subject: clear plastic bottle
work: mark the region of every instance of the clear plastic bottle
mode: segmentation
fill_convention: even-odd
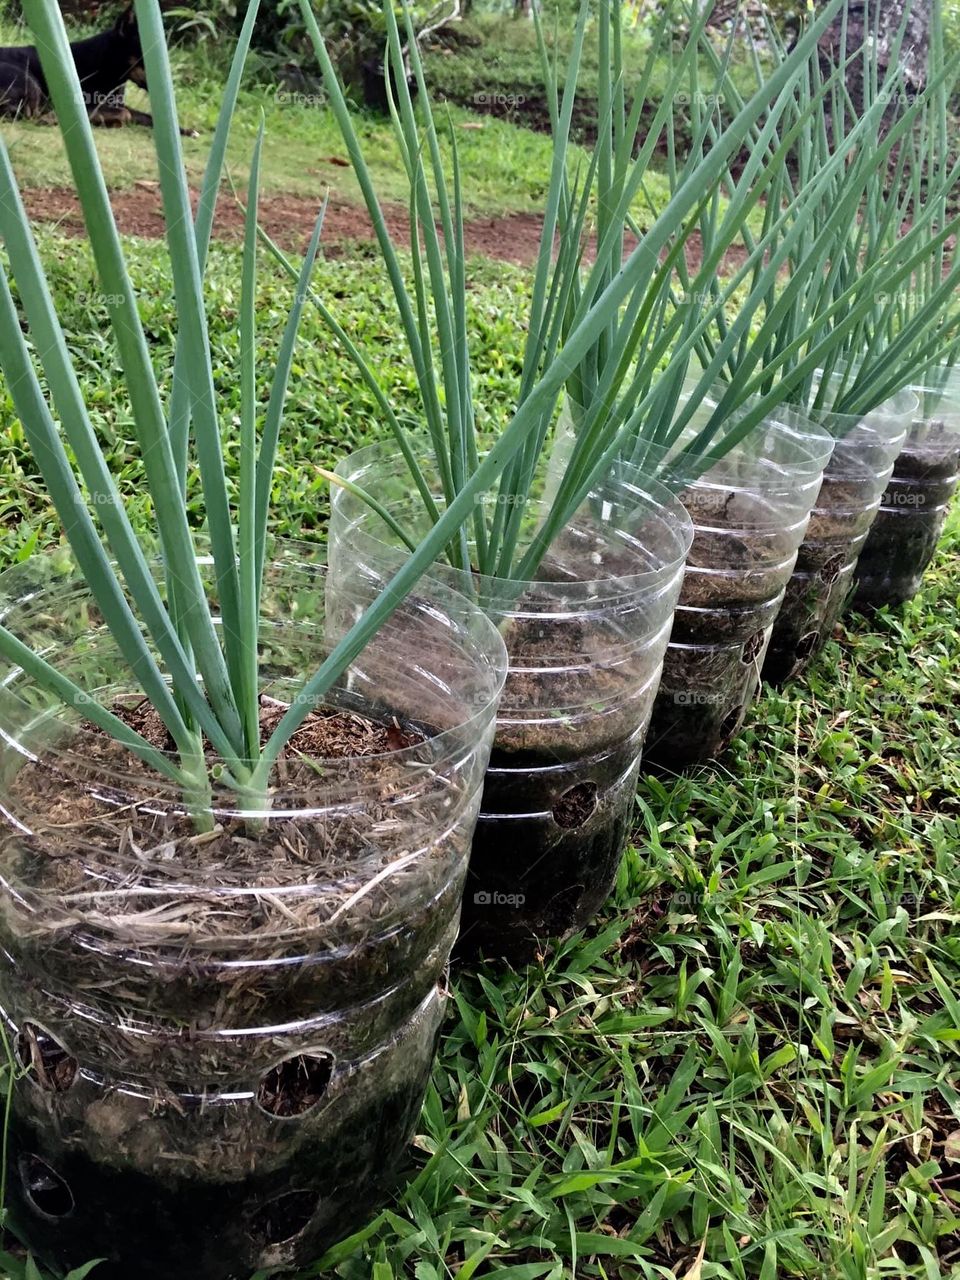
[[[859,557],[875,520],[896,459],[901,450],[918,406],[917,396],[905,391],[861,418],[828,413],[821,418],[838,440],[823,480],[774,631],[763,669],[764,679],[780,684],[801,674],[832,633],[849,598]]]
[[[790,411],[783,411],[762,424],[706,472],[682,488],[681,499],[692,517],[695,532],[648,740],[647,760],[663,769],[678,770],[711,759],[723,751],[741,727],[759,686],[761,667],[784,596],[834,442],[827,432]],[[686,435],[692,435],[714,408],[710,398],[698,408]],[[735,429],[735,417],[726,428]]]
[[[352,1231],[377,1207],[413,1133],[428,1081],[444,1006],[444,985],[506,662],[502,639],[482,611],[439,583],[423,583],[355,661],[343,683],[323,699],[333,733],[349,737],[347,748],[322,755],[306,741],[280,760],[267,806],[251,810],[224,789],[210,799],[213,832],[198,832],[174,786],[41,693],[21,670],[6,667],[0,686],[0,781],[4,819],[0,832],[0,1005],[26,1076],[15,1088],[8,1168],[9,1208],[19,1231],[42,1259],[63,1270],[102,1256],[104,1278],[242,1280],[260,1269],[297,1267]],[[118,652],[83,583],[63,565],[40,557],[0,579],[3,622],[106,705],[137,707]],[[268,569],[261,634],[264,715],[289,703],[339,633],[325,623],[326,571],[290,558]],[[359,579],[338,597],[358,611],[372,599],[371,583]]]
[[[920,400],[919,410],[883,496],[881,506],[858,562],[853,607],[860,609],[874,609],[902,604],[916,595],[921,588],[924,575],[936,551],[950,507],[960,481],[960,371],[954,369],[930,379],[931,385],[912,388]]]
[[[510,664],[473,848],[459,951],[523,959],[533,954],[539,943],[588,924],[611,890],[630,828],[639,763],[692,533],[689,517],[670,491],[637,476],[635,483],[599,489],[554,542],[535,581],[521,582],[469,574],[470,590],[504,635]],[[335,584],[363,570],[382,580],[405,555],[382,520],[356,495],[342,488],[334,494],[329,541],[330,574]],[[403,461],[392,445],[373,445],[350,456],[337,467],[337,475],[372,494],[400,524],[417,533],[425,516]],[[438,562],[432,573],[462,585],[462,572]],[[544,502],[533,502],[528,512],[531,528],[545,512]],[[423,473],[434,480],[429,450],[422,449]]]

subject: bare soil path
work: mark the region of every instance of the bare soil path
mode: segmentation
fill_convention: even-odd
[[[509,214],[501,216],[476,218],[465,223],[466,252],[518,265],[530,265],[537,259],[542,224],[538,216],[527,214]],[[264,230],[283,247],[290,250],[304,250],[319,210],[315,199],[293,195],[262,196],[259,213]],[[158,183],[137,182],[132,189],[112,193],[112,201],[119,228],[123,233],[156,239],[164,235],[164,220]],[[322,242],[329,257],[353,244],[374,239],[373,227],[365,209],[332,194],[328,206]],[[83,219],[75,192],[69,188],[29,188],[22,193],[28,212],[34,221],[57,224],[66,234],[84,235]],[[214,235],[219,240],[236,243],[243,240],[243,210],[230,194],[225,192],[218,204]],[[388,227],[397,244],[409,244],[409,223],[405,209],[397,205],[385,205],[384,212]],[[693,269],[698,265],[699,246],[695,238],[688,247],[688,261]],[[728,268],[744,256],[738,252],[728,256]]]
[[[472,220],[464,227],[468,252],[518,264],[534,263],[539,248],[540,220],[526,213]],[[315,199],[293,195],[264,195],[260,203],[261,223],[268,234],[287,250],[303,250],[310,236],[320,206]],[[142,182],[130,189],[112,193],[112,203],[121,232],[156,239],[164,235],[164,220],[159,186]],[[69,188],[33,188],[22,193],[30,216],[37,221],[56,224],[67,234],[84,235],[83,219],[75,192]],[[366,210],[331,194],[325,222],[323,242],[327,250],[374,238],[373,228]],[[218,202],[214,236],[227,243],[243,241],[243,210],[228,192]],[[409,221],[401,206],[384,206],[387,224],[394,239],[401,244],[409,243]]]

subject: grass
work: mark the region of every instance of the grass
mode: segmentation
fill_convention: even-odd
[[[447,29],[426,51],[425,66],[429,83],[437,98],[535,128],[550,129],[535,24],[527,18],[506,19],[498,15],[479,15]],[[576,123],[586,128],[597,123],[598,58],[595,40],[589,39],[578,77],[579,95]],[[643,24],[627,31],[623,49],[626,85],[640,80],[651,40]],[[545,34],[551,47],[559,50],[561,84],[572,38],[570,21],[554,31],[552,16],[544,15]],[[754,82],[742,50],[737,51],[730,71],[742,89],[749,91]],[[658,101],[668,84],[669,70],[665,61],[656,69],[650,85],[651,97]],[[701,63],[704,84],[712,82],[705,58]]]
[[[274,508],[283,534],[311,539],[322,532],[328,491],[317,469],[331,467],[343,454],[386,433],[377,408],[308,305],[291,382],[291,394],[275,479]],[[153,517],[142,491],[142,470],[136,454],[129,407],[115,398],[121,365],[108,332],[108,319],[86,242],[45,232],[40,237],[45,264],[58,302],[58,311],[113,472],[139,518],[148,524]],[[387,279],[372,250],[370,255],[319,262],[315,284],[352,336],[373,350],[373,364],[401,412],[413,415],[419,406],[414,374],[400,339],[384,318],[382,299]],[[492,433],[502,427],[519,372],[515,337],[523,310],[527,279],[522,271],[477,260],[472,270],[471,330],[478,357],[485,412],[479,428]],[[19,559],[55,534],[57,524],[5,388],[0,384],[4,444],[0,460],[0,556]],[[240,250],[213,244],[207,276],[219,306],[208,318],[218,362],[216,390],[221,399],[221,419],[240,409],[237,377]],[[127,240],[139,291],[140,313],[159,367],[170,370],[174,305],[164,246],[157,242]],[[258,348],[278,344],[289,305],[289,284],[264,254],[258,313]],[[237,480],[236,432],[224,443],[228,476]],[[195,474],[189,488],[192,516],[200,522],[203,513]]]
[[[635,833],[615,897],[588,936],[571,940],[541,967],[455,975],[450,1013],[405,1190],[367,1230],[303,1274],[348,1280],[439,1280],[502,1277],[506,1280],[882,1280],[897,1277],[947,1280],[960,1274],[960,731],[960,520],[956,515],[921,600],[873,622],[852,618],[803,683],[762,698],[747,731],[721,765],[668,783],[645,778],[638,794]],[[382,430],[370,405],[309,315],[277,476],[278,531],[320,538],[328,496],[315,470]],[[46,234],[43,245],[58,260],[53,282],[72,348],[81,353],[87,390],[132,496],[140,486],[123,407],[112,396],[115,360],[83,247]],[[495,429],[515,387],[524,273],[479,263],[469,298],[488,429]],[[381,320],[381,281],[374,261],[340,259],[322,264],[319,281],[349,329],[370,345],[401,406],[415,403],[397,337]],[[3,564],[58,537],[6,403],[0,401]],[[225,401],[234,396],[237,252],[217,247],[210,268],[219,304],[211,319]],[[155,357],[166,366],[171,308],[159,246],[133,242],[131,252]],[[271,287],[261,312],[265,349],[278,338],[285,287],[264,270]],[[9,1258],[9,1280],[37,1280],[20,1261]]]
[[[228,157],[236,181],[245,185],[250,156],[262,111],[268,140],[263,167],[263,192],[311,197],[319,203],[329,186],[347,199],[360,199],[351,169],[342,167],[345,155],[336,123],[320,96],[253,81],[240,97]],[[549,178],[551,139],[500,119],[482,119],[457,107],[449,107],[464,170],[472,176],[466,196],[470,213],[537,212],[541,206]],[[224,72],[220,62],[205,47],[178,51],[174,61],[181,121],[201,136],[184,139],[185,162],[192,182],[200,182],[219,106]],[[46,123],[3,122],[19,181],[26,187],[65,186],[70,182],[59,131]],[[98,150],[109,187],[120,190],[156,180],[156,161],[149,132],[141,127],[97,130]],[[406,181],[388,119],[360,111],[359,130],[379,187],[386,199],[406,201]],[[0,25],[0,44],[29,43],[29,32],[5,22]],[[128,104],[149,111],[149,96],[128,85]],[[312,64],[304,68],[313,75],[317,70]]]
[[[360,203],[360,193],[346,158],[339,131],[320,90],[302,91],[253,78],[240,96],[228,153],[229,169],[238,185],[245,188],[254,140],[263,115],[267,139],[262,172],[264,194],[309,197],[319,204],[328,188],[344,198]],[[450,101],[441,116],[453,125],[463,172],[469,176],[464,195],[467,215],[541,214],[549,180],[552,151],[550,138],[509,119],[503,111],[479,115]],[[182,124],[198,132],[199,137],[183,139],[185,163],[192,183],[199,185],[217,116],[225,73],[221,53],[204,46],[174,51],[174,73]],[[21,186],[33,188],[72,186],[59,130],[46,123],[4,121],[5,135]],[[149,131],[141,127],[96,130],[98,151],[109,187],[119,191],[157,180],[156,160]],[[381,198],[406,205],[408,186],[389,119],[358,109],[357,127]],[[0,20],[0,45],[30,43],[28,29]],[[135,108],[150,111],[148,94],[128,84],[126,101]],[[586,152],[571,148],[571,166],[586,162]],[[302,65],[309,77],[320,78],[312,57]],[[653,199],[666,192],[666,184],[650,186]],[[444,138],[443,149],[449,154],[449,142]]]

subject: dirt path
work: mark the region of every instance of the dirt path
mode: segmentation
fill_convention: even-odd
[[[467,253],[521,265],[534,264],[539,250],[541,218],[527,214],[512,214],[472,219],[464,225]],[[308,240],[319,208],[315,199],[290,195],[261,197],[261,223],[268,234],[287,250],[303,250]],[[131,189],[113,193],[112,202],[120,230],[125,233],[153,239],[164,236],[164,220],[158,183],[137,182]],[[36,188],[22,192],[28,212],[35,221],[56,224],[67,234],[84,235],[83,220],[74,190],[67,188]],[[374,239],[373,227],[365,209],[331,194],[322,239],[328,257],[348,244]],[[223,242],[241,242],[243,234],[243,210],[228,193],[219,200],[214,235]],[[386,205],[384,211],[391,235],[400,244],[409,243],[409,222],[403,207]],[[695,238],[688,247],[688,262],[693,269],[699,264],[699,246]],[[742,252],[729,255],[728,266],[743,260]]]
[[[518,264],[534,263],[539,248],[540,220],[531,215],[517,214],[496,218],[481,218],[470,221],[465,228],[468,252]],[[310,237],[319,208],[318,200],[290,195],[261,196],[261,225],[285,249],[302,250]],[[133,188],[112,194],[112,203],[121,232],[151,238],[160,238],[164,233],[164,221],[158,185],[139,181]],[[83,235],[83,220],[74,190],[67,188],[36,188],[23,191],[26,208],[35,221],[58,224],[67,234]],[[373,228],[366,210],[331,194],[325,222],[323,242],[327,249],[374,238]],[[218,203],[214,237],[226,242],[241,242],[243,235],[243,210],[227,192]],[[384,206],[387,224],[394,239],[401,244],[409,243],[409,221],[401,206]]]

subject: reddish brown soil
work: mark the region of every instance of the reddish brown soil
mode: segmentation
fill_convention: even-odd
[[[502,216],[471,219],[465,226],[466,252],[521,265],[533,264],[540,248],[541,218],[528,214],[510,214]],[[310,237],[318,211],[317,198],[288,195],[262,196],[260,207],[261,223],[265,231],[285,249],[302,250]],[[112,203],[121,232],[157,239],[164,234],[164,221],[158,184],[138,181],[131,189],[113,193]],[[373,227],[365,209],[331,194],[324,226],[323,242],[327,256],[335,256],[346,245],[374,239]],[[67,234],[83,235],[83,220],[75,192],[68,188],[36,188],[23,192],[28,214],[38,222],[56,223]],[[231,196],[225,194],[218,204],[214,235],[224,242],[241,242],[243,234],[243,210]],[[384,206],[386,223],[396,243],[403,245],[409,243],[408,219],[402,206]],[[699,244],[695,236],[688,249],[688,261],[692,269],[699,265]],[[726,263],[728,270],[744,259],[742,251],[729,254]]]

